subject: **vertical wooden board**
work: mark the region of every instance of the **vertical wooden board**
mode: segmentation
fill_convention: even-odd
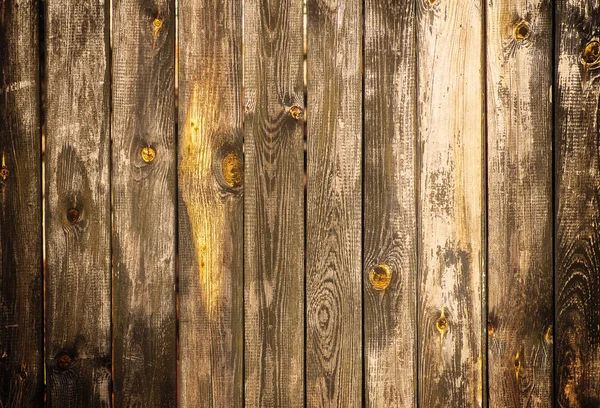
[[[0,332],[0,406],[13,408],[35,406],[43,404],[43,304],[41,180],[41,148],[38,22],[40,10],[38,0],[3,3],[0,9],[0,101]]]
[[[556,16],[555,121],[555,195],[555,316],[556,324],[555,347],[555,361],[557,405],[561,407],[600,407],[600,294],[600,168],[598,131],[600,80],[600,44],[598,38],[600,34],[600,6],[596,3],[574,0],[561,0],[556,3]]]
[[[244,3],[244,135],[245,173],[244,204],[245,368],[245,398],[247,407],[304,407],[304,168],[303,113],[304,95],[303,72],[303,2],[294,0],[266,1],[251,0]]]
[[[238,407],[243,405],[243,217],[242,86],[242,3],[234,0],[213,0],[200,2],[193,0],[179,0],[179,6],[179,206],[180,340],[181,370],[179,384],[181,407]]]
[[[488,181],[488,382],[490,407],[552,407],[553,347],[552,343],[553,303],[551,295],[553,286],[552,231],[552,3],[545,0],[529,2],[511,0],[488,1],[487,10]]]
[[[483,91],[482,36],[483,3],[479,0],[456,1],[436,0],[419,0],[418,5],[419,15],[417,64],[418,80],[419,196],[419,257],[418,340],[419,406],[473,407],[482,405],[482,321],[481,302],[483,255],[482,249],[483,181]]]
[[[362,405],[362,263],[361,232],[362,186],[361,173],[362,151],[362,0],[308,0],[307,5],[307,115],[308,119],[307,186],[307,248],[306,271],[307,275],[306,394],[308,406],[357,407]]]
[[[74,0],[46,0],[46,23],[47,112],[46,167],[46,183],[47,203],[46,226],[47,241],[46,326],[47,330],[46,351],[48,405],[58,407],[105,407],[111,405],[111,300],[109,136],[110,81],[109,76],[109,9],[104,0],[82,1]]]
[[[116,406],[137,406],[176,407],[177,361],[175,299],[175,254],[176,198],[175,107],[174,103],[175,17],[174,1],[113,0],[113,74],[112,91],[113,97],[112,140],[113,244],[113,314],[114,402]]]
[[[365,401],[367,406],[377,407],[390,406],[407,407],[416,406],[416,278],[417,272],[416,245],[415,172],[416,94],[415,1],[399,2],[388,0],[367,0],[365,4],[364,77],[364,222],[364,305]]]

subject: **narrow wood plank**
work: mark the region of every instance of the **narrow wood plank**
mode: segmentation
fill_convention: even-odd
[[[245,357],[245,407],[304,407],[304,402],[304,126],[303,113],[304,95],[303,72],[303,2],[294,0],[264,1],[253,0],[244,2],[244,148],[246,169],[244,195]]]
[[[357,407],[362,405],[362,264],[361,232],[362,188],[361,172],[362,150],[362,0],[308,0],[307,5],[307,115],[308,119],[307,186],[307,275],[306,394],[308,406]]]
[[[175,291],[176,172],[174,83],[175,79],[175,5],[173,0],[150,2],[143,0],[113,0],[112,153],[113,231],[113,292],[114,406],[176,407],[177,361]]]
[[[488,377],[490,407],[552,407],[553,346],[552,342],[553,304],[551,295],[553,288],[552,227],[552,4],[547,1],[528,1],[505,0],[487,2],[487,16],[488,176]]]
[[[398,2],[390,0],[367,0],[365,4],[364,77],[364,211],[364,266],[364,304],[365,402],[368,407],[416,407],[416,279],[417,273],[415,176],[416,92],[415,2]]]
[[[600,407],[600,287],[600,168],[598,131],[600,80],[600,43],[598,37],[598,22],[600,18],[600,4],[579,0],[561,0],[556,3],[556,26],[555,127],[555,189],[556,193],[555,212],[555,312],[556,328],[555,361],[557,405],[563,407]]]
[[[193,0],[179,0],[179,208],[180,338],[181,373],[179,383],[181,407],[240,407],[243,402],[243,200],[242,105],[242,3],[234,0],[213,0],[200,2]]]
[[[419,406],[473,407],[482,405],[482,309],[481,299],[483,256],[482,248],[483,200],[483,103],[482,24],[484,3],[479,0],[454,1],[420,0],[418,4],[419,14],[417,66],[418,78],[418,134],[420,147],[419,158],[419,280],[418,316]]]
[[[105,407],[111,404],[111,304],[109,134],[110,81],[109,76],[109,9],[104,0],[47,0],[46,5],[47,128],[46,151],[46,183],[47,205],[46,223],[47,245],[46,321],[47,327],[46,353],[48,405],[59,407]]]
[[[43,306],[41,171],[40,87],[39,78],[39,4],[37,0],[17,2],[9,1],[0,5],[0,99],[0,316],[0,406],[13,408],[38,406],[43,404]]]

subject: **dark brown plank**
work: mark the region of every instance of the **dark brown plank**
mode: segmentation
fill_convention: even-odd
[[[179,5],[179,214],[180,328],[181,373],[179,383],[181,407],[242,407],[243,367],[243,212],[242,93],[242,3],[234,0],[213,0],[200,2],[193,0],[180,0]]]
[[[111,404],[111,306],[109,132],[110,81],[109,76],[109,7],[104,0],[81,1],[75,0],[47,0],[46,19],[47,116],[46,163],[46,188],[47,200],[46,231],[47,275],[46,292],[47,328],[46,353],[48,405],[58,407],[105,407]]]
[[[367,0],[365,4],[364,97],[364,206],[363,210],[364,258],[364,306],[365,402],[368,407],[416,407],[416,287],[417,265],[416,253],[415,168],[416,94],[415,1],[399,2],[389,0]]]
[[[308,120],[307,185],[307,275],[306,394],[308,406],[357,407],[362,405],[362,290],[361,223],[362,99],[362,0],[308,0],[307,5],[307,116]]]
[[[482,405],[483,371],[482,319],[483,225],[484,206],[483,179],[484,116],[483,111],[483,2],[479,0],[453,2],[424,0],[418,2],[419,20],[417,35],[418,109],[419,171],[419,237],[418,340],[419,406],[474,407]]]
[[[555,212],[555,318],[556,322],[555,369],[557,377],[555,381],[558,406],[587,408],[600,406],[600,270],[600,168],[598,131],[600,80],[600,45],[598,37],[598,22],[600,18],[600,6],[596,3],[580,0],[567,1],[561,0],[556,3],[555,116],[555,189],[556,193]]]
[[[487,21],[488,173],[488,377],[489,407],[552,407],[553,346],[552,341],[553,309],[552,292],[553,288],[552,231],[552,110],[551,106],[552,64],[552,7],[549,1],[529,1],[505,0],[487,2]]]
[[[176,407],[177,359],[175,298],[176,157],[174,88],[175,76],[175,6],[172,0],[150,2],[143,0],[113,0],[112,93],[113,97],[112,138],[113,248],[113,292],[114,406]]]
[[[245,402],[247,407],[304,407],[304,177],[303,106],[304,102],[303,59],[303,2],[294,0],[260,1],[254,0],[245,2],[244,14],[244,149],[246,169],[245,174],[244,201],[245,351]]]
[[[37,407],[43,403],[43,301],[42,236],[41,147],[38,21],[40,12],[38,0],[20,1],[6,1],[0,4],[0,91],[0,308],[0,407]]]

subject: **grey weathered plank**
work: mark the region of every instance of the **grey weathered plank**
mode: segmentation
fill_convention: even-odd
[[[307,90],[308,94],[307,161],[307,256],[306,263],[307,273],[306,393],[308,406],[354,407],[362,405],[362,279],[361,239],[362,83],[362,1],[354,0],[335,1],[309,0],[307,4]]]
[[[488,113],[488,321],[488,382],[490,407],[552,407],[553,347],[552,343],[553,303],[551,295],[553,287],[552,231],[552,4],[546,0],[527,2],[511,0],[487,1],[487,77]]]
[[[236,407],[242,405],[243,349],[243,171],[242,148],[242,11],[241,2],[230,0],[215,0],[200,2],[193,0],[181,0],[179,7],[179,203],[180,337],[181,374],[179,382],[181,406],[186,407]]]
[[[304,95],[303,72],[303,2],[294,0],[264,1],[253,0],[245,2],[244,15],[244,150],[245,156],[244,217],[245,355],[245,404],[249,407],[304,407],[304,170],[303,113]]]
[[[455,2],[422,0],[418,2],[419,20],[417,39],[419,170],[419,280],[418,316],[419,406],[473,407],[482,405],[482,307],[481,300],[483,257],[482,244],[483,202],[483,93],[482,34],[483,2],[479,0]]]
[[[38,21],[40,12],[38,0],[18,2],[9,1],[0,5],[0,103],[0,340],[0,407],[31,407],[43,404],[43,302],[41,180],[41,149]]]
[[[416,282],[417,268],[416,249],[415,168],[416,94],[415,1],[399,2],[389,0],[367,0],[365,4],[364,95],[364,206],[363,210],[364,258],[364,309],[365,399],[366,405],[375,407],[392,406],[405,407],[416,406]]]
[[[46,12],[46,36],[47,100],[46,181],[47,206],[46,223],[47,244],[46,323],[47,327],[46,354],[48,397],[48,405],[64,407],[94,407],[110,405],[111,363],[111,288],[110,235],[109,122],[110,89],[109,74],[109,9],[104,0],[82,2],[73,0],[48,0]]]
[[[567,1],[561,0],[556,3],[556,9],[555,110],[555,195],[555,318],[556,322],[555,339],[555,361],[557,405],[561,407],[600,407],[600,303],[600,201],[599,195],[600,175],[598,127],[600,82],[600,47],[597,24],[600,18],[600,5],[586,1]]]
[[[141,0],[113,0],[113,4],[112,149],[113,236],[113,289],[114,405],[121,406],[176,407],[177,361],[175,293],[176,164],[175,141],[174,69],[175,55],[175,6],[173,0],[165,0],[151,3]]]

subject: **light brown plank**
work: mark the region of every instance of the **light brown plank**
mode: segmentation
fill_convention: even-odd
[[[482,328],[482,304],[481,300],[483,260],[483,151],[484,141],[482,40],[483,2],[479,0],[456,1],[420,0],[418,4],[419,16],[417,39],[419,171],[419,295],[418,302],[419,376],[418,389],[420,406],[476,407],[482,404],[483,371]]]
[[[244,193],[245,337],[245,398],[247,407],[304,407],[304,168],[303,115],[304,95],[303,72],[303,2],[294,0],[264,1],[253,0],[245,2],[244,15],[244,148],[246,169]]]
[[[112,85],[113,105],[112,130],[113,256],[113,286],[114,406],[176,407],[177,365],[175,290],[175,243],[176,212],[175,93],[175,1],[167,0],[151,3],[141,0],[113,0],[113,68]]]
[[[390,0],[367,0],[365,4],[364,141],[364,264],[364,313],[365,403],[371,407],[416,407],[416,283],[417,269],[416,246],[415,148],[416,120],[416,91],[415,2],[398,2]]]
[[[46,182],[47,205],[46,224],[47,275],[46,290],[46,357],[48,405],[58,407],[105,407],[111,404],[111,285],[109,141],[110,86],[109,69],[109,7],[103,0],[82,1],[72,0],[47,0],[45,25],[47,97]]]
[[[307,211],[307,322],[306,381],[308,406],[357,407],[362,405],[362,302],[361,211],[362,189],[361,182],[362,140],[362,0],[308,0],[307,5],[307,90],[308,94]]]
[[[514,0],[487,1],[487,18],[488,174],[488,314],[488,379],[490,407],[552,407],[553,346],[552,341],[553,307],[551,295],[553,288],[552,235],[552,5],[546,1],[527,2]]]
[[[179,220],[180,322],[180,341],[181,371],[179,382],[181,407],[242,407],[243,345],[243,213],[242,104],[241,100],[242,80],[242,11],[241,2],[230,0],[215,0],[200,2],[192,0],[181,0],[179,6]]]

